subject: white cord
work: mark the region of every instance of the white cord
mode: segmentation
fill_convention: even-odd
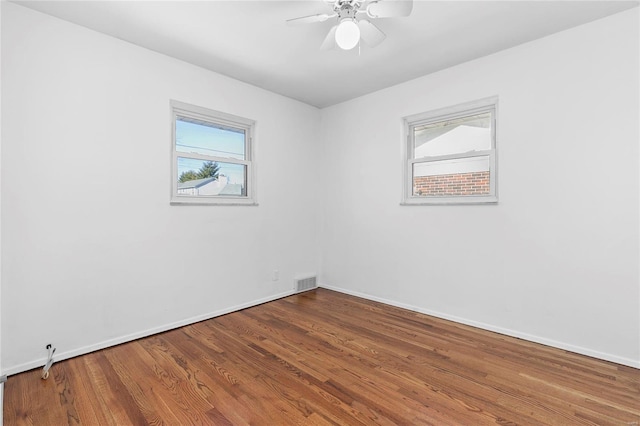
[[[41,378],[45,380],[48,379],[49,375],[49,370],[51,367],[54,361],[53,360],[53,354],[55,353],[56,349],[57,348],[53,348],[51,344],[47,344],[46,348],[49,352],[48,359],[44,367],[43,366],[43,371],[41,377]]]

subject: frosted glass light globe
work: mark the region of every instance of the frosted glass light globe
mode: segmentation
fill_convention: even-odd
[[[336,30],[335,35],[336,42],[341,49],[346,50],[350,50],[358,44],[360,37],[360,31],[358,26],[354,20],[349,19],[345,19],[341,21]]]

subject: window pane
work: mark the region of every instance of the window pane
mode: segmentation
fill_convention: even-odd
[[[488,150],[492,148],[491,140],[492,136],[491,123],[491,112],[437,122],[414,127],[414,158],[462,153],[476,151]]]
[[[178,195],[200,196],[234,196],[245,197],[246,195],[247,169],[246,165],[230,163],[205,161],[182,157],[178,157],[177,164],[177,191]]]
[[[459,196],[490,195],[490,160],[489,156],[475,157],[419,163],[413,163],[413,196]]]
[[[176,151],[186,153],[195,153],[213,156],[231,158],[245,160],[245,130],[229,128],[211,123],[184,117],[178,117],[176,120]]]

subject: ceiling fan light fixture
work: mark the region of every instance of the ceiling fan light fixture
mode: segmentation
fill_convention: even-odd
[[[335,35],[335,39],[337,44],[341,49],[345,50],[349,50],[355,47],[358,43],[360,39],[360,30],[357,24],[354,19],[346,18],[341,20],[336,30]]]

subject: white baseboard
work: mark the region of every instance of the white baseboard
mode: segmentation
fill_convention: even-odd
[[[290,290],[279,294],[256,300],[220,310],[196,316],[164,325],[101,342],[60,353],[56,352],[54,359],[54,364],[61,361],[78,356],[87,354],[99,350],[163,332],[209,319],[275,300],[295,294],[294,290]],[[7,375],[11,375],[37,368],[45,365],[48,358],[45,357],[4,369],[3,374]]]
[[[395,301],[341,288],[319,283],[319,287],[409,310],[498,333],[600,359],[640,369],[640,361],[622,357],[585,348],[549,339],[483,323],[406,304]],[[291,290],[276,295],[260,299],[217,311],[200,315],[164,325],[79,348],[56,354],[53,361],[57,362],[138,339],[230,313],[295,294],[295,291]],[[46,357],[10,367],[2,372],[6,375],[11,375],[43,366],[47,361]],[[2,397],[2,384],[0,384],[0,402]],[[0,412],[0,426],[2,425]]]
[[[320,283],[319,287],[382,303],[420,313],[466,325],[529,341],[599,359],[640,369],[640,360],[635,360],[606,353],[578,346],[517,331],[475,321],[418,307],[411,305],[362,293]]]

